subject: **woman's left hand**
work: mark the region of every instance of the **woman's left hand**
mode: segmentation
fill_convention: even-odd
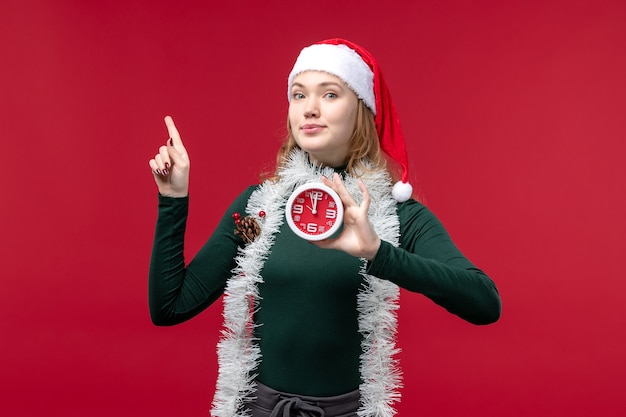
[[[335,173],[332,181],[325,177],[322,178],[323,183],[337,192],[344,205],[343,229],[338,237],[319,241],[310,242],[321,248],[341,250],[351,255],[372,260],[375,256],[380,246],[380,239],[369,220],[368,213],[371,200],[367,189],[361,180],[359,180],[359,187],[362,193],[363,200],[360,206],[348,191],[339,175]]]

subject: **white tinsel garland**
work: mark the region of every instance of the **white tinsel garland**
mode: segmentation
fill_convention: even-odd
[[[253,192],[245,212],[253,216],[262,211],[266,213],[259,236],[255,240],[239,250],[233,275],[226,285],[224,301],[224,327],[218,347],[219,375],[211,414],[215,417],[246,417],[243,404],[254,398],[256,370],[261,360],[261,352],[253,337],[253,314],[259,306],[258,284],[264,282],[260,273],[274,243],[276,234],[284,220],[284,207],[289,195],[297,186],[307,182],[319,182],[322,175],[332,179],[333,169],[317,167],[310,163],[306,153],[294,150],[281,174],[281,179],[277,182],[266,181]],[[367,261],[363,258],[361,272],[364,277],[364,284],[358,295],[359,329],[363,336],[360,372],[363,382],[360,387],[361,406],[357,413],[361,417],[393,417],[396,412],[392,405],[399,399],[400,374],[397,362],[393,357],[399,350],[394,346],[397,324],[396,311],[398,307],[399,289],[395,284],[366,274]],[[396,210],[396,202],[391,194],[391,182],[386,172],[374,171],[361,177],[372,197],[369,212],[370,221],[381,239],[398,247],[399,241],[399,222]],[[356,178],[346,174],[344,184],[357,201],[361,202],[361,195]]]

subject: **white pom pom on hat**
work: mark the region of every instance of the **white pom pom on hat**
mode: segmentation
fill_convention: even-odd
[[[406,201],[412,197],[412,187],[408,181],[408,158],[405,141],[402,132],[396,110],[387,86],[377,62],[371,54],[363,48],[347,40],[336,38],[322,41],[307,47],[301,51],[288,78],[288,97],[290,101],[293,80],[297,74],[310,70],[322,71],[335,75],[347,84],[372,112],[375,116],[375,121],[381,149],[401,166],[401,180],[395,184],[392,190],[393,197],[400,202]]]
[[[398,181],[394,185],[392,189],[392,195],[397,201],[402,202],[406,201],[411,198],[413,191],[411,184],[407,182]]]

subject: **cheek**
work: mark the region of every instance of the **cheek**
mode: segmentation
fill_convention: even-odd
[[[352,111],[352,109],[347,109],[343,114],[341,118],[342,130],[350,137],[356,126],[356,111]]]
[[[298,118],[296,117],[295,110],[294,112],[292,106],[290,106],[288,110],[288,124],[291,135],[298,145],[300,145],[299,131],[297,127],[298,125]]]
[[[293,127],[294,126],[296,121],[297,121],[296,112],[295,106],[291,105],[290,105],[288,109],[288,120],[289,124]]]

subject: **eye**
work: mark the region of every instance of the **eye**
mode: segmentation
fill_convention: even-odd
[[[337,98],[339,96],[336,93],[332,92],[327,92],[325,95],[326,98],[333,99]]]
[[[292,98],[296,100],[300,100],[304,98],[304,95],[302,93],[296,92],[297,93],[293,93]]]

